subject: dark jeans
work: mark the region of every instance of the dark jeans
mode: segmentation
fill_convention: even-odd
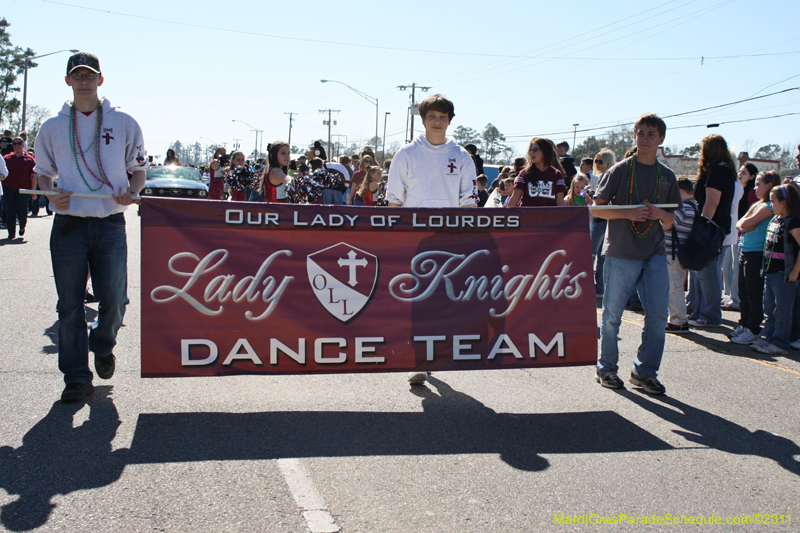
[[[605,256],[601,255],[605,235],[607,226],[607,220],[601,218],[591,217],[590,234],[593,258],[596,258],[595,271],[595,285],[596,293],[601,294],[604,292],[603,277],[603,269],[605,260]]]
[[[15,238],[16,234],[16,224],[18,219],[20,229],[24,231],[27,220],[27,207],[29,196],[25,194],[20,194],[18,189],[4,188],[4,205],[5,215],[9,238]]]
[[[738,291],[740,302],[740,317],[739,324],[747,328],[754,334],[759,334],[761,330],[761,324],[763,320],[763,301],[764,279],[761,275],[761,270],[763,258],[763,252],[741,252],[739,260],[739,268]]]
[[[797,286],[797,281],[784,283],[784,272],[765,274],[764,301],[764,308],[766,319],[763,334],[765,340],[781,349],[788,350],[791,343],[790,339],[794,306]]]
[[[67,224],[71,217],[56,214],[50,238],[51,257],[58,298],[58,335],[59,367],[66,383],[76,382],[91,383],[93,375],[88,364],[89,349],[101,358],[112,353],[128,301],[127,294],[127,247],[124,215],[120,213],[104,218],[87,218],[65,236],[59,230]],[[97,321],[88,334],[84,306],[88,269],[91,274],[94,293],[100,302]]]

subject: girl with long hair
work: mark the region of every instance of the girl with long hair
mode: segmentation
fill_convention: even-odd
[[[761,271],[764,255],[764,246],[768,224],[773,216],[773,208],[768,196],[773,187],[780,185],[780,177],[776,172],[759,172],[755,180],[754,190],[758,199],[738,222],[735,228],[742,233],[739,244],[741,251],[738,264],[739,272],[740,317],[739,326],[731,333],[731,341],[737,344],[751,344],[758,339],[763,318],[763,301],[764,279]]]
[[[764,309],[766,316],[762,340],[752,343],[758,352],[770,355],[786,355],[790,346],[793,312],[800,269],[800,263],[797,259],[800,252],[800,187],[791,182],[771,188],[770,197],[775,215],[769,223],[764,248],[764,256],[762,268],[764,275]]]
[[[603,270],[605,258],[601,253],[607,226],[609,222],[605,219],[597,217],[591,217],[590,236],[591,241],[593,258],[595,265],[595,287],[596,297],[600,298],[604,295]],[[590,187],[592,191],[596,191],[602,177],[609,170],[616,164],[616,157],[613,151],[608,148],[603,148],[594,158],[593,164],[592,181]]]
[[[226,153],[226,148],[222,147],[217,147],[211,160],[208,165],[210,174],[209,189],[209,199],[224,200],[224,174],[223,169],[226,165],[229,159]]]
[[[256,189],[258,194],[263,197],[263,201],[272,203],[279,202],[286,202],[286,185],[291,179],[287,174],[289,165],[291,158],[291,151],[290,147],[286,142],[280,141],[276,141],[268,146],[268,163],[265,168],[258,181]]]
[[[582,206],[593,205],[592,197],[588,194],[589,178],[583,174],[577,174],[573,179],[570,185],[568,194],[564,200],[564,206]]]
[[[238,167],[243,167],[246,163],[246,161],[244,153],[240,151],[235,151],[230,154],[229,166],[224,169],[225,177],[226,175],[226,185],[230,192],[230,198],[234,201],[247,201],[245,190],[237,184],[234,184],[234,174]]]
[[[382,171],[379,166],[371,166],[366,169],[364,178],[355,197],[356,200],[361,200],[361,204],[355,204],[357,205],[372,206],[376,205],[374,201],[373,194],[377,191],[381,181]]]
[[[369,154],[364,154],[360,159],[359,166],[354,173],[351,179],[350,189],[348,194],[347,205],[364,205],[362,201],[356,198],[356,193],[361,187],[361,185],[366,176],[366,170],[370,167],[375,165],[374,159]]]
[[[550,139],[536,138],[531,140],[528,150],[528,160],[526,168],[516,177],[513,191],[507,205],[508,207],[525,206],[561,206],[567,191],[564,175],[564,171],[557,156],[555,147]]]
[[[715,223],[722,234],[727,235],[731,230],[731,210],[735,193],[736,169],[725,139],[721,135],[712,134],[705,136],[701,142],[699,166],[695,188],[695,195],[701,215]],[[716,327],[721,325],[722,317],[720,302],[722,293],[721,254],[704,269],[692,272],[692,315],[689,319],[689,325],[696,327]]]

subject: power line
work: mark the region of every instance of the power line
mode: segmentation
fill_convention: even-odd
[[[639,58],[576,57],[572,56],[544,56],[509,54],[496,54],[423,49],[362,44],[305,38],[263,33],[183,22],[89,7],[70,4],[53,0],[42,0],[43,2],[66,7],[160,23],[199,29],[209,30],[283,40],[381,50],[434,54],[513,59],[573,60],[582,61],[697,61],[703,58],[723,60],[739,58],[800,54],[800,50],[796,51],[762,54],[746,54],[726,56],[653,57]]]
[[[796,90],[800,90],[800,87],[794,87],[763,95],[744,99],[728,103],[685,112],[668,115],[665,115],[661,118],[672,118],[729,106],[760,99]],[[631,122],[604,125],[599,127],[586,128],[577,130],[578,134],[592,131],[607,130],[611,128],[631,125],[635,124],[635,121]],[[547,136],[565,135],[574,132],[570,130],[564,131],[545,133],[538,133],[534,135]],[[534,134],[516,134],[518,135],[506,135],[507,138],[521,137],[525,138],[530,137]]]
[[[800,112],[793,112],[784,114],[771,116],[767,117],[759,117],[753,118],[719,122],[720,123],[693,125],[672,127],[669,129],[681,129],[701,127],[711,128],[712,127],[717,127],[724,124],[728,124],[748,122],[766,120],[785,117],[790,116],[800,115]]]

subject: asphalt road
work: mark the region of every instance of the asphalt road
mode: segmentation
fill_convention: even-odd
[[[800,524],[800,351],[772,359],[726,342],[722,329],[669,337],[660,376],[668,395],[654,398],[634,389],[612,391],[595,384],[592,367],[437,373],[425,387],[409,387],[403,374],[152,379],[140,379],[139,220],[133,209],[128,215],[130,306],[118,338],[116,375],[107,382],[96,380],[97,392],[85,405],[58,402],[63,383],[57,368],[55,294],[48,249],[51,216],[30,219],[24,241],[0,241],[0,529],[11,531],[85,531],[300,532],[306,531],[385,532],[715,531],[792,531]],[[579,522],[620,516],[721,518],[721,525],[584,525]],[[640,336],[639,315],[628,312],[621,331],[621,364],[625,378]],[[772,515],[784,525],[726,525],[757,514]],[[94,319],[97,304],[87,305],[87,319]],[[733,324],[734,314],[725,312],[726,323]]]

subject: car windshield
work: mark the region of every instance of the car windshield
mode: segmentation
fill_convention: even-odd
[[[167,166],[169,167],[150,167],[147,171],[146,178],[147,180],[160,179],[181,179],[202,182],[201,176],[198,170],[193,168],[185,167]]]

